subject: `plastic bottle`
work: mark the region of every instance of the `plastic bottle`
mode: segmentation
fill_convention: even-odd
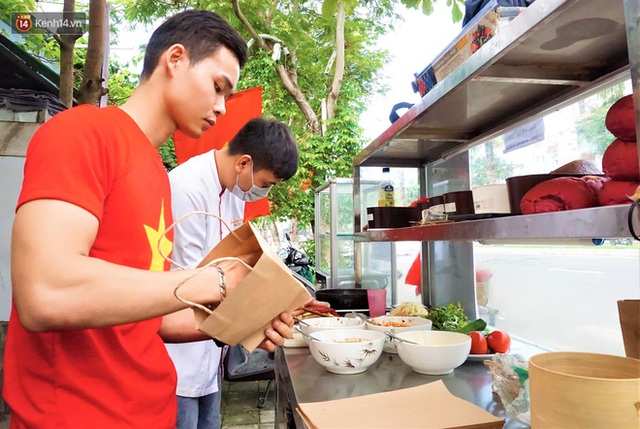
[[[394,191],[394,187],[393,183],[390,178],[390,170],[388,167],[384,167],[382,173],[382,179],[379,185],[379,192],[378,207],[391,207],[395,206]]]

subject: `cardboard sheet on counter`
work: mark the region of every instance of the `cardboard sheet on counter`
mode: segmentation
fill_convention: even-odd
[[[298,411],[309,428],[316,429],[345,428],[355,429],[360,428],[431,428],[435,429],[452,428],[478,429],[485,428],[503,428],[504,421],[481,408],[450,393],[442,381],[441,380],[415,387],[356,397],[330,401],[299,404]]]

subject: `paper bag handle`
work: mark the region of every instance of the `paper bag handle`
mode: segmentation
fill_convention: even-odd
[[[212,213],[207,212],[203,211],[193,211],[182,216],[176,220],[163,232],[159,238],[157,246],[158,251],[165,261],[167,261],[176,266],[182,269],[186,269],[188,268],[179,264],[163,253],[161,245],[162,240],[163,240],[168,232],[175,227],[178,223],[191,216],[196,214],[208,216],[216,218],[228,229],[230,234],[234,235],[238,240],[242,240],[237,235],[230,227],[224,219],[219,216]]]
[[[191,276],[179,283],[174,290],[174,295],[178,300],[191,307],[195,307],[209,314],[213,314],[213,310],[204,305],[197,303],[184,299],[178,295],[178,290],[187,282],[206,269],[212,266],[216,266],[217,268],[219,262],[228,261],[236,261],[241,263],[250,270],[254,270],[251,266],[241,259],[236,257],[222,257],[213,260],[196,270],[196,272]]]
[[[174,296],[180,301],[192,307],[198,308],[211,315],[212,310],[201,304],[189,301],[184,299],[178,295],[178,290],[187,282],[206,269],[212,266],[216,266],[217,268],[219,262],[232,260],[242,263],[250,270],[254,269],[251,266],[241,259],[236,257],[222,257],[213,260],[196,270],[194,274],[178,284],[174,290]],[[163,253],[161,245],[162,240],[166,237],[166,234],[180,222],[188,217],[198,214],[217,218],[229,231],[229,233],[235,236],[238,240],[242,240],[230,227],[226,221],[219,216],[205,211],[193,211],[182,216],[176,220],[168,227],[164,231],[159,238],[157,246],[158,251],[165,261],[167,261],[179,268],[184,270],[188,268],[179,264]]]

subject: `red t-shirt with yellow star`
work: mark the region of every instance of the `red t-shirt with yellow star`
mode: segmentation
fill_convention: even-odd
[[[15,428],[176,428],[176,373],[158,332],[162,318],[108,328],[30,333],[21,326],[16,311],[12,307],[6,344],[4,368],[4,396],[11,409],[11,425]],[[40,127],[28,146],[23,186],[17,206],[36,199],[58,199],[79,206],[93,214],[99,221],[99,228],[89,256],[118,264],[145,270],[167,270],[169,266],[157,251],[160,234],[172,223],[169,181],[158,152],[134,121],[118,107],[99,108],[85,105],[58,114]],[[162,245],[165,255],[171,251],[172,235],[168,234]]]

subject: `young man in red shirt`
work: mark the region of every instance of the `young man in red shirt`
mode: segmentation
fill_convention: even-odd
[[[169,182],[157,149],[177,129],[195,138],[214,125],[218,116],[225,114],[225,100],[233,93],[246,57],[246,44],[233,28],[214,12],[186,11],[171,17],[154,32],[147,47],[141,82],[124,106],[101,108],[83,105],[59,114],[41,126],[30,142],[26,158],[24,182],[18,202],[12,237],[12,277],[13,301],[4,359],[4,397],[11,409],[11,428],[175,428],[176,419],[176,374],[163,342],[195,341],[208,338],[195,329],[192,312],[172,294],[177,285],[184,282],[182,297],[192,302],[218,304],[224,296],[215,267],[195,275],[193,270],[164,272],[169,266],[162,256],[172,250],[172,234],[161,237],[172,221]],[[267,338],[261,347],[271,351],[291,335],[292,316],[283,312],[265,332]],[[228,294],[248,274],[239,262],[222,264]]]

